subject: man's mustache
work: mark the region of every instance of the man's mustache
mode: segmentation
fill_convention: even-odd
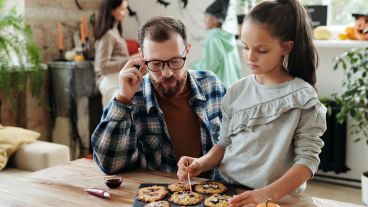
[[[175,80],[175,77],[173,76],[168,77],[170,78],[162,77],[160,80],[160,82],[167,82]]]

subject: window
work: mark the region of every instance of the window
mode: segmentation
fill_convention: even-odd
[[[361,13],[368,14],[368,7],[367,0],[301,0],[301,2],[305,5],[317,5],[319,4],[328,5],[328,25],[347,25],[355,21],[351,14],[354,13]]]
[[[368,14],[368,7],[367,0],[300,0],[303,5],[328,5],[328,12],[327,25],[347,25],[354,22],[354,17],[350,14],[355,13],[359,13]],[[246,13],[255,5],[262,0],[235,0],[237,3],[237,14],[241,14]]]

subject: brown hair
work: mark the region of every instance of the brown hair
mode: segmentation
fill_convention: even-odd
[[[294,41],[294,46],[289,55],[288,62],[286,68],[293,77],[298,77],[304,80],[314,86],[316,82],[316,69],[318,65],[318,55],[312,39],[312,31],[310,18],[308,13],[298,0],[277,0],[275,1],[265,1],[259,4],[251,10],[251,12],[245,17],[245,21],[252,21],[263,25],[268,28],[272,35],[280,39],[280,41]]]
[[[138,41],[141,48],[143,49],[143,42],[146,37],[147,37],[153,41],[158,42],[162,42],[167,40],[170,39],[172,31],[177,33],[181,36],[183,40],[185,45],[187,44],[187,32],[185,24],[181,21],[181,20],[166,16],[155,16],[146,21],[140,28],[138,31]]]
[[[97,40],[101,39],[104,34],[109,30],[113,28],[115,22],[115,18],[112,15],[113,10],[120,6],[125,0],[103,0],[100,5],[97,19],[96,24],[94,28],[94,32],[95,40]],[[122,35],[122,25],[120,21],[118,24],[118,30],[120,34],[121,37]]]

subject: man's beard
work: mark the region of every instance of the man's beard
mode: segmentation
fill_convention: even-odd
[[[172,98],[178,96],[183,90],[185,86],[187,79],[187,74],[186,74],[180,79],[176,80],[174,76],[173,75],[168,78],[162,77],[157,81],[152,78],[153,77],[150,78],[153,85],[156,90],[160,95],[165,97],[168,98]],[[173,87],[168,88],[163,85],[163,83],[168,81],[172,81],[175,80],[175,86]]]

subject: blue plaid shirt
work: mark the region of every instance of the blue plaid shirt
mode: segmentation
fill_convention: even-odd
[[[132,105],[127,105],[117,102],[115,98],[111,101],[104,111],[100,122],[91,137],[91,143],[93,150],[93,158],[104,173],[111,174],[126,169],[135,167],[139,167],[169,172],[177,172],[177,163],[172,140],[169,135],[167,126],[165,122],[164,115],[156,99],[153,87],[149,79],[149,75],[145,75],[140,88],[134,95]],[[202,148],[202,155],[206,154],[218,140],[221,120],[222,116],[220,107],[222,98],[226,90],[214,73],[207,71],[189,70],[188,74],[191,90],[191,96],[189,100],[190,105],[200,120],[200,128]],[[214,179],[218,176],[212,171],[204,176]]]

